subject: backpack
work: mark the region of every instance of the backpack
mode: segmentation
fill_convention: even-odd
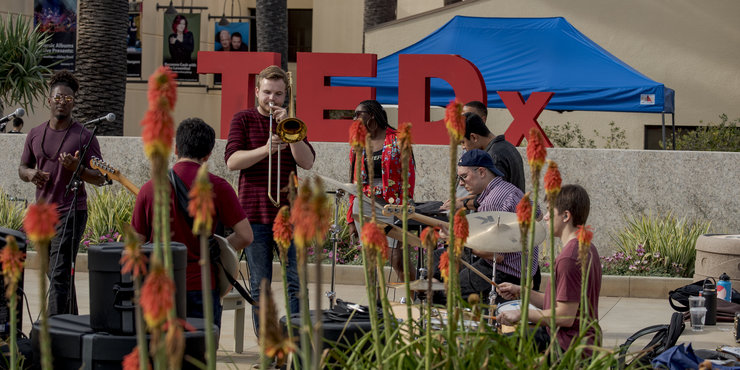
[[[703,290],[704,281],[714,279],[708,278],[679,288],[669,292],[669,304],[676,311],[684,313],[685,318],[689,318],[689,296],[699,296],[699,292]],[[734,288],[732,291],[732,302],[725,301],[724,299],[717,299],[717,322],[734,322],[735,312],[740,312],[740,294]]]
[[[669,324],[655,325],[641,329],[627,339],[625,343],[620,346],[619,351],[619,369],[623,369],[627,366],[636,365],[649,366],[652,360],[668,349],[674,346],[685,328],[683,315],[679,312],[674,312],[672,316]],[[641,354],[630,363],[626,365],[625,360],[631,344],[641,337],[654,333],[653,337],[647,345],[642,349]]]

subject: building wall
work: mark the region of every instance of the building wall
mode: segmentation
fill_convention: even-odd
[[[440,27],[455,15],[490,17],[546,17],[563,16],[577,29],[617,57],[652,79],[662,83],[676,91],[676,124],[681,125],[698,125],[700,120],[717,122],[718,114],[725,113],[732,119],[740,116],[740,89],[740,69],[737,62],[740,58],[740,25],[736,20],[740,10],[740,2],[733,0],[720,0],[709,2],[698,2],[687,0],[640,1],[636,0],[612,1],[574,0],[570,1],[526,0],[519,1],[485,0],[472,0],[420,16],[404,19],[368,30],[365,40],[366,52],[375,53],[381,58],[414,43]],[[600,112],[586,112],[560,113],[544,111],[539,121],[547,124],[578,123],[588,134],[595,128],[605,135],[610,121],[626,129],[631,148],[643,148],[643,126],[647,124],[660,125],[661,115]],[[494,132],[502,133],[513,119],[507,110],[489,111],[489,125]]]

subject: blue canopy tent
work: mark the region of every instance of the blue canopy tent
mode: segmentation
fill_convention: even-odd
[[[489,108],[506,108],[496,91],[519,91],[526,99],[532,92],[545,91],[555,93],[545,109],[560,111],[572,110],[659,113],[663,114],[663,142],[665,148],[665,113],[674,113],[674,91],[640,73],[596,44],[561,17],[547,18],[490,18],[455,16],[446,24],[418,42],[377,61],[377,77],[332,77],[331,86],[370,86],[376,88],[376,99],[383,104],[398,104],[398,55],[403,54],[456,54],[472,62],[480,71],[486,84]],[[430,105],[444,106],[455,97],[452,87],[443,80],[434,78],[430,82]]]

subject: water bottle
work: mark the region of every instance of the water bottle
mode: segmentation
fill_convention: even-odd
[[[703,290],[703,295],[705,299],[705,306],[707,310],[706,314],[705,325],[716,325],[717,299],[717,293],[715,285],[712,280],[706,279],[704,283]]]
[[[725,272],[719,278],[717,285],[717,299],[723,299],[726,301],[731,302],[732,298],[732,290],[730,278]]]

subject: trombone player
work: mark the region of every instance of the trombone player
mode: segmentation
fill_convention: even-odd
[[[276,245],[273,238],[272,225],[280,206],[289,204],[286,196],[279,197],[279,190],[275,191],[274,184],[288,185],[291,171],[297,171],[297,166],[307,170],[311,168],[315,159],[315,151],[306,138],[295,142],[285,143],[275,132],[278,123],[288,118],[288,112],[283,107],[288,94],[290,82],[287,73],[277,66],[273,65],[262,70],[257,77],[256,88],[257,106],[236,113],[232,119],[225,151],[225,160],[229,170],[239,171],[238,199],[252,225],[255,241],[245,249],[249,266],[251,291],[254,299],[259,300],[261,279],[272,281],[272,260]],[[295,313],[299,312],[298,293],[299,289],[295,245],[290,245],[287,270],[291,312]],[[254,329],[258,336],[259,317],[257,309],[252,307]],[[279,202],[273,202],[270,192],[277,193]],[[275,155],[281,150],[279,164]],[[273,167],[283,168],[278,171],[271,171]],[[272,183],[273,189],[268,188],[268,183]],[[272,178],[267,178],[270,171]]]

